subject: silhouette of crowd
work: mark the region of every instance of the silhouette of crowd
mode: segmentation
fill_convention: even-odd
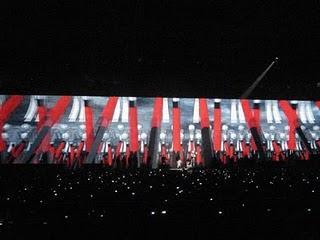
[[[101,233],[105,238],[118,239],[131,239],[135,237],[168,239],[174,233],[193,239],[222,238],[273,239],[316,239],[320,237],[318,225],[320,213],[320,169],[309,166],[287,166],[257,165],[249,167],[220,167],[212,169],[172,170],[164,168],[153,170],[148,169],[126,170],[113,169],[89,165],[73,170],[61,165],[2,165],[0,169],[1,192],[0,197],[0,232],[4,239],[23,239],[27,236],[41,236],[45,239],[56,239],[66,237],[83,236],[97,239]]]

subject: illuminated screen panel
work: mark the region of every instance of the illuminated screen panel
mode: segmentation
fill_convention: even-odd
[[[319,102],[309,101],[214,99],[184,98],[103,97],[71,96],[37,96],[0,95],[1,113],[0,123],[1,129],[0,149],[1,153],[1,163],[40,163],[38,162],[65,164],[72,166],[87,163],[99,163],[108,165],[137,166],[144,164],[156,167],[160,164],[164,164],[174,167],[206,165],[214,161],[224,164],[230,161],[235,162],[240,159],[257,157],[266,160],[277,161],[284,160],[290,154],[294,153],[302,160],[307,160],[310,153],[317,153],[319,147],[320,119]]]

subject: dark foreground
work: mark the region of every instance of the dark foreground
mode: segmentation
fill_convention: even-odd
[[[269,166],[250,168],[228,168],[208,170],[183,171],[163,170],[125,172],[106,169],[88,167],[84,169],[72,171],[58,166],[0,166],[0,239],[33,239],[37,238],[46,239],[82,238],[93,239],[171,239],[175,238],[210,239],[320,239],[320,170],[309,167],[273,167]]]

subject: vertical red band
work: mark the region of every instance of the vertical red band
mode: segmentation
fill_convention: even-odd
[[[110,144],[108,147],[108,165],[111,166],[112,166],[112,150]]]
[[[210,126],[209,117],[208,111],[207,102],[205,98],[200,98],[199,100],[199,104],[200,120],[201,128],[206,128]]]
[[[292,107],[288,101],[282,100],[280,101],[279,102],[279,106],[281,107],[285,114],[287,118],[289,125],[290,128],[289,133],[288,149],[291,150],[295,150],[296,148],[296,142],[295,135],[296,129],[298,126],[298,120],[296,112],[296,110],[292,108]]]
[[[213,138],[214,148],[215,151],[220,151],[221,147],[221,108],[219,107],[214,109],[214,134]]]
[[[154,109],[151,124],[152,129],[154,127],[160,128],[159,127],[161,126],[162,116],[163,99],[164,98],[158,97],[154,99]]]
[[[75,155],[75,147],[74,146],[70,146],[70,154],[69,158],[70,162],[69,160],[70,165],[69,166],[71,167],[74,161]]]
[[[181,146],[180,144],[181,140],[180,131],[181,127],[180,122],[180,108],[178,107],[174,107],[173,110],[173,151],[178,152],[181,150]]]
[[[126,153],[125,154],[126,158],[125,156],[126,163],[126,167],[130,166],[129,165],[130,150],[130,146],[128,145],[126,145]]]
[[[255,120],[256,126],[259,130],[260,126],[260,109],[258,108],[254,108],[253,111],[253,116]]]
[[[93,112],[91,107],[89,106],[85,106],[85,114],[86,132],[86,150],[89,152],[91,148],[91,146],[93,142],[94,134],[93,117]]]
[[[139,148],[138,137],[138,131],[137,124],[138,126],[137,113],[137,107],[135,106],[133,107],[129,107],[129,115],[130,133],[130,148],[132,152],[137,152]]]
[[[260,113],[258,111],[254,111],[252,112],[250,105],[250,104],[249,100],[245,99],[241,99],[241,102],[244,113],[248,128],[258,128],[259,126],[259,122],[257,118],[260,118]]]
[[[4,140],[2,138],[2,134],[3,126],[10,116],[10,115],[21,103],[23,99],[23,96],[15,95],[13,95],[2,104],[2,106],[0,106],[0,152],[4,150],[6,148],[6,144]]]
[[[115,157],[116,159],[119,155],[120,157],[122,145],[122,141],[119,141],[115,151]]]
[[[118,97],[109,97],[108,103],[106,105],[102,112],[102,116],[101,114],[102,119],[101,126],[106,127],[107,127],[110,122],[112,119],[114,112],[118,99]]]
[[[201,148],[202,147],[198,144],[197,143],[196,150],[196,164],[198,165],[202,163]]]
[[[315,103],[318,108],[320,108],[320,101],[316,101]]]

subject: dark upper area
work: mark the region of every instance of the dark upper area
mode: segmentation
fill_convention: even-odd
[[[53,1],[26,1],[1,3],[0,18],[1,29],[0,44],[0,93],[98,95],[171,96],[192,97],[198,96],[232,98],[238,98],[277,56],[280,60],[269,72],[252,94],[250,98],[299,99],[317,99],[320,91],[320,57],[319,53],[320,33],[320,1],[289,1],[285,0],[271,1],[234,1],[226,0],[204,1],[171,1],[167,0],[157,1],[138,0],[126,1],[100,1],[88,3],[51,0]]]

